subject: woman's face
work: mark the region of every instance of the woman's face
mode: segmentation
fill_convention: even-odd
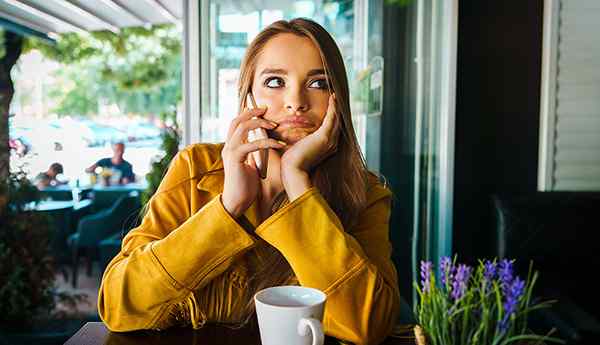
[[[318,129],[322,122],[327,110],[329,94],[324,68],[317,48],[308,38],[290,34],[277,34],[266,43],[257,59],[252,88],[252,92],[258,106],[269,108],[263,117],[280,125],[269,133],[270,137],[293,144]]]

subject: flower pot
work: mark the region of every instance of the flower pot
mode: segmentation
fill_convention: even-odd
[[[418,325],[416,325],[413,330],[415,338],[415,343],[418,345],[426,345],[428,344],[426,338],[424,330]],[[546,343],[539,341],[522,341],[514,344],[519,345],[534,345],[532,344],[541,345],[545,345]]]
[[[422,328],[418,325],[417,324],[414,328],[415,341],[417,345],[425,345],[427,344],[425,335]]]

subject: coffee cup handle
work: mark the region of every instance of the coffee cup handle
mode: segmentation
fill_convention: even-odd
[[[308,334],[309,328],[312,334],[313,340],[312,345],[323,345],[324,341],[324,334],[322,328],[321,322],[314,318],[303,318],[299,320],[297,330],[299,335],[304,336]]]

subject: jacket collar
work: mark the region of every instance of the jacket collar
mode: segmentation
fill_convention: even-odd
[[[214,194],[217,194],[222,192],[224,184],[224,179],[223,162],[219,154],[218,159],[209,167],[208,171],[218,170],[218,171],[210,173],[205,174],[200,180],[197,185],[198,189],[207,191]]]

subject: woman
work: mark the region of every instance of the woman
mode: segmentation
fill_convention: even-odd
[[[352,127],[347,80],[341,55],[332,38],[321,26],[305,18],[289,21],[279,21],[264,29],[249,46],[241,68],[239,92],[241,113],[232,122],[224,145],[200,144],[187,147],[174,159],[156,194],[152,197],[141,225],[125,236],[120,254],[110,263],[103,277],[98,303],[100,315],[111,330],[163,329],[169,326],[191,324],[195,329],[207,322],[243,324],[254,315],[253,294],[263,288],[276,285],[297,284],[321,289],[328,297],[323,323],[326,334],[358,344],[376,344],[388,335],[397,316],[399,301],[396,272],[390,259],[391,247],[388,236],[391,194],[366,168]],[[268,172],[266,179],[260,179],[250,152],[269,148]],[[251,142],[246,141],[248,130],[266,128],[270,138]],[[250,91],[260,108],[247,110],[245,102]]]

